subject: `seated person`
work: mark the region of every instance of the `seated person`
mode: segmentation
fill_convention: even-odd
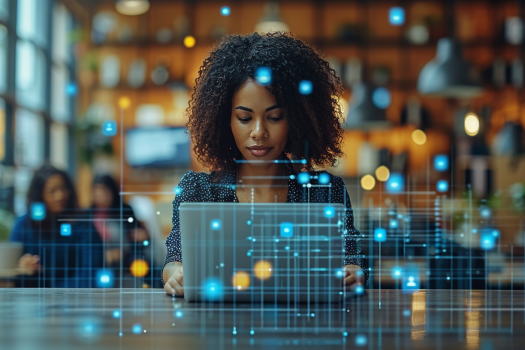
[[[66,173],[51,166],[45,165],[36,171],[30,185],[28,193],[28,213],[17,219],[10,237],[10,241],[23,243],[23,250],[24,254],[19,261],[19,268],[23,273],[17,282],[21,287],[80,288],[87,288],[96,287],[96,276],[102,265],[102,241],[89,220],[83,221],[78,219],[78,213],[77,199],[74,187],[70,179]]]
[[[148,234],[141,223],[137,220],[131,207],[128,204],[122,203],[122,217],[121,214],[120,196],[117,182],[109,175],[99,175],[94,178],[92,192],[92,205],[90,209],[90,216],[103,243],[105,254],[105,266],[111,268],[114,272],[117,279],[120,274],[117,270],[120,268],[121,252],[121,240],[120,233],[122,220],[123,235],[122,240],[123,264],[126,273],[134,260],[139,258],[149,261],[149,255],[150,249],[145,247],[143,243],[150,239]]]
[[[334,165],[343,154],[341,147],[343,131],[341,123],[344,117],[338,103],[342,90],[341,82],[327,62],[303,42],[287,34],[277,33],[260,35],[256,33],[246,36],[231,35],[203,62],[190,104],[188,126],[197,157],[206,167],[212,170],[211,174],[189,172],[180,180],[179,191],[173,203],[173,227],[166,241],[167,253],[165,264],[161,277],[167,294],[183,296],[184,292],[183,261],[179,215],[179,207],[182,202],[284,202],[341,203],[346,206],[345,241],[345,286],[351,290],[360,285],[366,285],[368,278],[367,260],[362,256],[359,238],[361,234],[356,230],[350,200],[342,179],[327,173],[329,186],[304,186],[298,182],[298,171],[308,171],[313,177],[309,181],[314,185],[318,184],[318,174],[312,170]],[[261,75],[256,71],[261,67],[267,67],[272,72]],[[306,86],[301,93],[299,86],[302,80]]]

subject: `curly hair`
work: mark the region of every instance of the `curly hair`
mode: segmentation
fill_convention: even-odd
[[[241,153],[237,148],[230,125],[233,94],[249,79],[255,79],[255,72],[258,67],[269,67],[272,71],[272,82],[266,88],[274,95],[278,104],[284,107],[290,128],[287,143],[284,150],[285,156],[292,160],[306,159],[306,164],[293,165],[297,169],[311,170],[315,167],[335,166],[338,157],[342,156],[341,144],[343,140],[343,131],[341,124],[344,118],[338,102],[343,90],[341,81],[335,72],[316,50],[289,33],[276,32],[263,34],[254,33],[246,36],[236,35],[228,36],[218,43],[200,67],[187,112],[190,121],[186,124],[194,145],[193,149],[199,162],[211,170],[220,173],[235,167],[235,159],[242,159]],[[314,88],[311,94],[304,95],[299,92],[298,86],[301,80],[309,80]]]

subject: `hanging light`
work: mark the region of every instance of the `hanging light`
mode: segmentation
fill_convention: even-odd
[[[443,38],[438,41],[436,57],[433,60],[426,64],[420,73],[418,81],[418,89],[420,93],[427,95],[461,98],[470,98],[478,96],[482,93],[482,88],[479,82],[478,76],[471,64],[462,58],[461,47],[458,41],[450,38]]]
[[[280,16],[279,11],[279,7],[277,2],[271,1],[265,5],[264,11],[263,15],[255,27],[255,31],[259,33],[264,33],[282,31],[287,31],[290,29]]]
[[[348,129],[368,129],[385,128],[390,126],[390,122],[386,118],[385,110],[381,108],[375,103],[373,98],[374,94],[374,89],[369,85],[362,83],[357,83],[352,88],[352,98],[347,117],[345,128]]]
[[[150,7],[150,4],[148,0],[117,0],[115,7],[117,11],[121,14],[126,15],[139,15],[144,13],[148,11]]]
[[[466,114],[464,121],[464,125],[466,134],[470,136],[474,136],[477,135],[480,129],[480,122],[478,116],[474,113],[471,112]]]

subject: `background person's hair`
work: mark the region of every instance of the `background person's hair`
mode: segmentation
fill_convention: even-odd
[[[291,34],[277,33],[242,35],[230,35],[220,42],[202,64],[187,111],[189,121],[186,125],[190,133],[198,161],[211,170],[219,172],[231,169],[235,166],[235,159],[243,158],[236,145],[230,125],[233,94],[250,78],[254,79],[256,69],[263,66],[272,68],[272,82],[267,88],[275,97],[278,104],[284,107],[290,128],[287,144],[284,151],[288,158],[296,160],[307,159],[307,165],[295,164],[296,170],[303,169],[311,170],[314,166],[319,168],[335,165],[338,157],[342,156],[341,144],[343,140],[343,130],[341,126],[344,117],[338,102],[343,90],[342,83],[328,63],[311,47]],[[310,80],[314,89],[310,95],[304,95],[299,92],[299,83],[303,80]]]
[[[78,205],[76,191],[72,182],[67,173],[50,165],[45,165],[35,171],[27,193],[28,215],[31,219],[31,208],[32,204],[37,202],[44,203],[43,194],[45,185],[49,178],[55,175],[59,175],[63,178],[64,184],[69,193],[69,196],[64,210],[74,210],[78,209]],[[46,218],[43,222],[43,227],[49,225],[50,219],[49,213],[47,213]],[[32,221],[35,225],[36,222]]]
[[[109,209],[120,208],[120,193],[118,185],[114,178],[110,175],[103,174],[105,175],[97,175],[93,181],[93,185],[99,184],[105,186],[110,192],[112,196],[112,201]]]

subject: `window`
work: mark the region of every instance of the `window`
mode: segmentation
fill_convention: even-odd
[[[0,20],[4,20],[4,21],[8,20],[8,18],[9,12],[8,14],[9,8],[9,0],[0,0]]]
[[[43,52],[28,41],[22,41],[18,40],[16,47],[16,98],[18,103],[28,108],[41,110],[45,108],[45,96],[44,92],[45,76],[45,70],[46,60]]]
[[[5,101],[2,99],[0,99],[0,161],[4,160],[5,154],[5,138],[6,124],[5,105]]]
[[[47,46],[47,28],[49,0],[18,0],[17,12],[17,33],[19,38],[28,40],[39,46]]]
[[[5,93],[7,89],[7,40],[8,32],[6,27],[0,24],[0,93]],[[1,13],[1,7],[0,9],[0,15]]]
[[[45,134],[44,121],[42,117],[25,109],[19,109],[16,111],[15,124],[15,164],[32,168],[36,168],[42,165],[44,161],[44,140]]]
[[[67,126],[63,124],[53,123],[51,126],[50,135],[51,147],[51,151],[50,160],[52,165],[58,168],[65,170],[68,168],[68,130]]]

